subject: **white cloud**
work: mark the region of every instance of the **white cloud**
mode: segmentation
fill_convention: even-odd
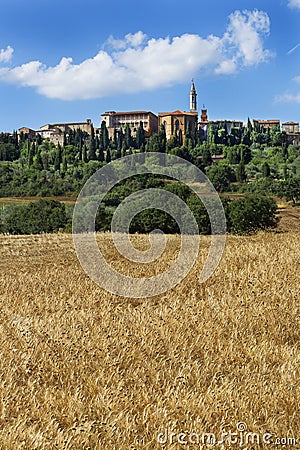
[[[14,50],[11,46],[9,46],[5,49],[0,49],[0,63],[5,62],[3,63],[7,63],[11,60]]]
[[[275,97],[275,102],[278,103],[300,103],[300,93],[293,94],[289,92],[285,92],[284,94],[279,95]],[[295,76],[292,81],[297,82],[295,83],[300,83],[300,76]]]
[[[223,60],[215,70],[215,74],[219,75],[226,74],[232,74],[236,73],[237,69],[237,66],[235,61],[233,60]]]
[[[220,37],[211,35],[205,38],[195,34],[185,34],[172,38],[168,37],[155,39],[149,39],[141,30],[134,34],[127,34],[123,40],[118,40],[110,37],[102,49],[95,57],[84,60],[81,64],[74,64],[72,58],[63,58],[55,67],[48,67],[39,61],[34,61],[12,68],[0,68],[0,79],[17,85],[33,87],[41,94],[51,98],[57,98],[67,100],[97,98],[114,94],[136,92],[170,86],[176,83],[190,79],[201,69],[209,70],[216,74],[232,74],[244,67],[252,66],[265,61],[272,56],[270,51],[264,49],[263,37],[269,33],[270,27],[270,21],[268,15],[264,12],[256,10],[252,11],[237,11],[230,15],[227,29],[224,35]]]
[[[300,103],[300,93],[295,94],[285,93],[286,94],[279,95],[275,98],[275,102],[278,103]]]
[[[141,46],[145,40],[147,36],[141,31],[139,31],[133,34],[130,33],[126,35],[124,39],[116,39],[112,36],[109,37],[106,43],[109,46],[116,50],[121,50],[127,48],[128,46],[135,47]]]
[[[263,49],[263,42],[261,36],[263,34],[268,35],[270,31],[270,20],[267,13],[258,10],[250,11],[235,11],[230,17],[230,21],[227,32],[225,36],[225,41],[227,40],[229,44],[237,48],[238,51],[237,56],[241,58],[245,66],[249,66],[263,62],[272,56],[271,51]]]
[[[288,2],[288,6],[291,8],[299,8],[300,10],[300,0],[289,0]]]

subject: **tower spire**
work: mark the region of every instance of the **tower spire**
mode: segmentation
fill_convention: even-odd
[[[192,83],[190,91],[190,112],[197,112],[197,94],[194,83],[194,81],[192,78]]]

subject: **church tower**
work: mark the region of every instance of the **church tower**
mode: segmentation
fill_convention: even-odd
[[[190,91],[190,112],[197,112],[197,95],[195,87],[193,80],[192,79],[192,83]]]

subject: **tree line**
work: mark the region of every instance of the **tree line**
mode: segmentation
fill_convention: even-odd
[[[117,206],[128,196],[128,192],[132,193],[139,190],[154,187],[172,192],[183,200],[192,212],[197,222],[200,234],[211,234],[210,220],[205,206],[196,194],[187,186],[175,181],[168,182],[157,177],[143,175],[125,180],[113,188],[104,198],[97,212],[95,223],[95,230],[104,232],[110,230],[112,217]],[[31,234],[59,232],[71,232],[72,211],[68,211],[64,203],[53,200],[40,199],[39,201],[5,206],[0,213],[0,232],[12,234]],[[236,234],[250,234],[260,230],[276,228],[278,221],[276,213],[277,207],[276,203],[272,198],[260,196],[247,196],[233,200],[228,197],[221,197],[227,222],[227,231]],[[143,210],[134,217],[128,230],[132,233],[148,233],[155,229],[159,229],[168,234],[176,234],[181,233],[177,222],[167,213],[157,209],[150,208]],[[183,222],[185,212],[178,209],[175,214]],[[141,206],[144,199],[141,198]],[[83,222],[86,217],[82,217]]]
[[[167,141],[164,127],[148,138],[141,122],[133,137],[129,124],[119,130],[115,130],[111,138],[104,121],[98,133],[92,128],[90,135],[79,129],[64,134],[63,144],[56,146],[47,139],[43,141],[39,134],[33,141],[23,134],[18,137],[16,131],[12,135],[0,134],[0,196],[49,196],[74,195],[79,192],[84,183],[94,171],[113,160],[132,153],[149,151],[173,154],[192,162],[205,172],[219,192],[231,192],[252,193],[283,196],[297,204],[300,198],[300,155],[299,148],[288,144],[288,136],[277,127],[265,129],[256,124],[253,126],[249,119],[246,127],[228,127],[227,122],[210,123],[206,139],[202,130],[195,130],[188,125],[183,139],[181,130]]]

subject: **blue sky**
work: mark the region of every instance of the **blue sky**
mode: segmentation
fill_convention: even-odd
[[[99,127],[100,115],[107,110],[125,111],[145,109],[157,113],[161,111],[188,110],[190,84],[193,77],[198,93],[198,111],[204,103],[211,119],[237,119],[258,118],[300,121],[300,0],[221,0],[199,1],[157,0],[146,2],[139,0],[116,1],[88,0],[1,0],[0,20],[0,131],[11,131],[25,125],[36,129],[46,123],[81,121],[91,118],[95,125]]]

